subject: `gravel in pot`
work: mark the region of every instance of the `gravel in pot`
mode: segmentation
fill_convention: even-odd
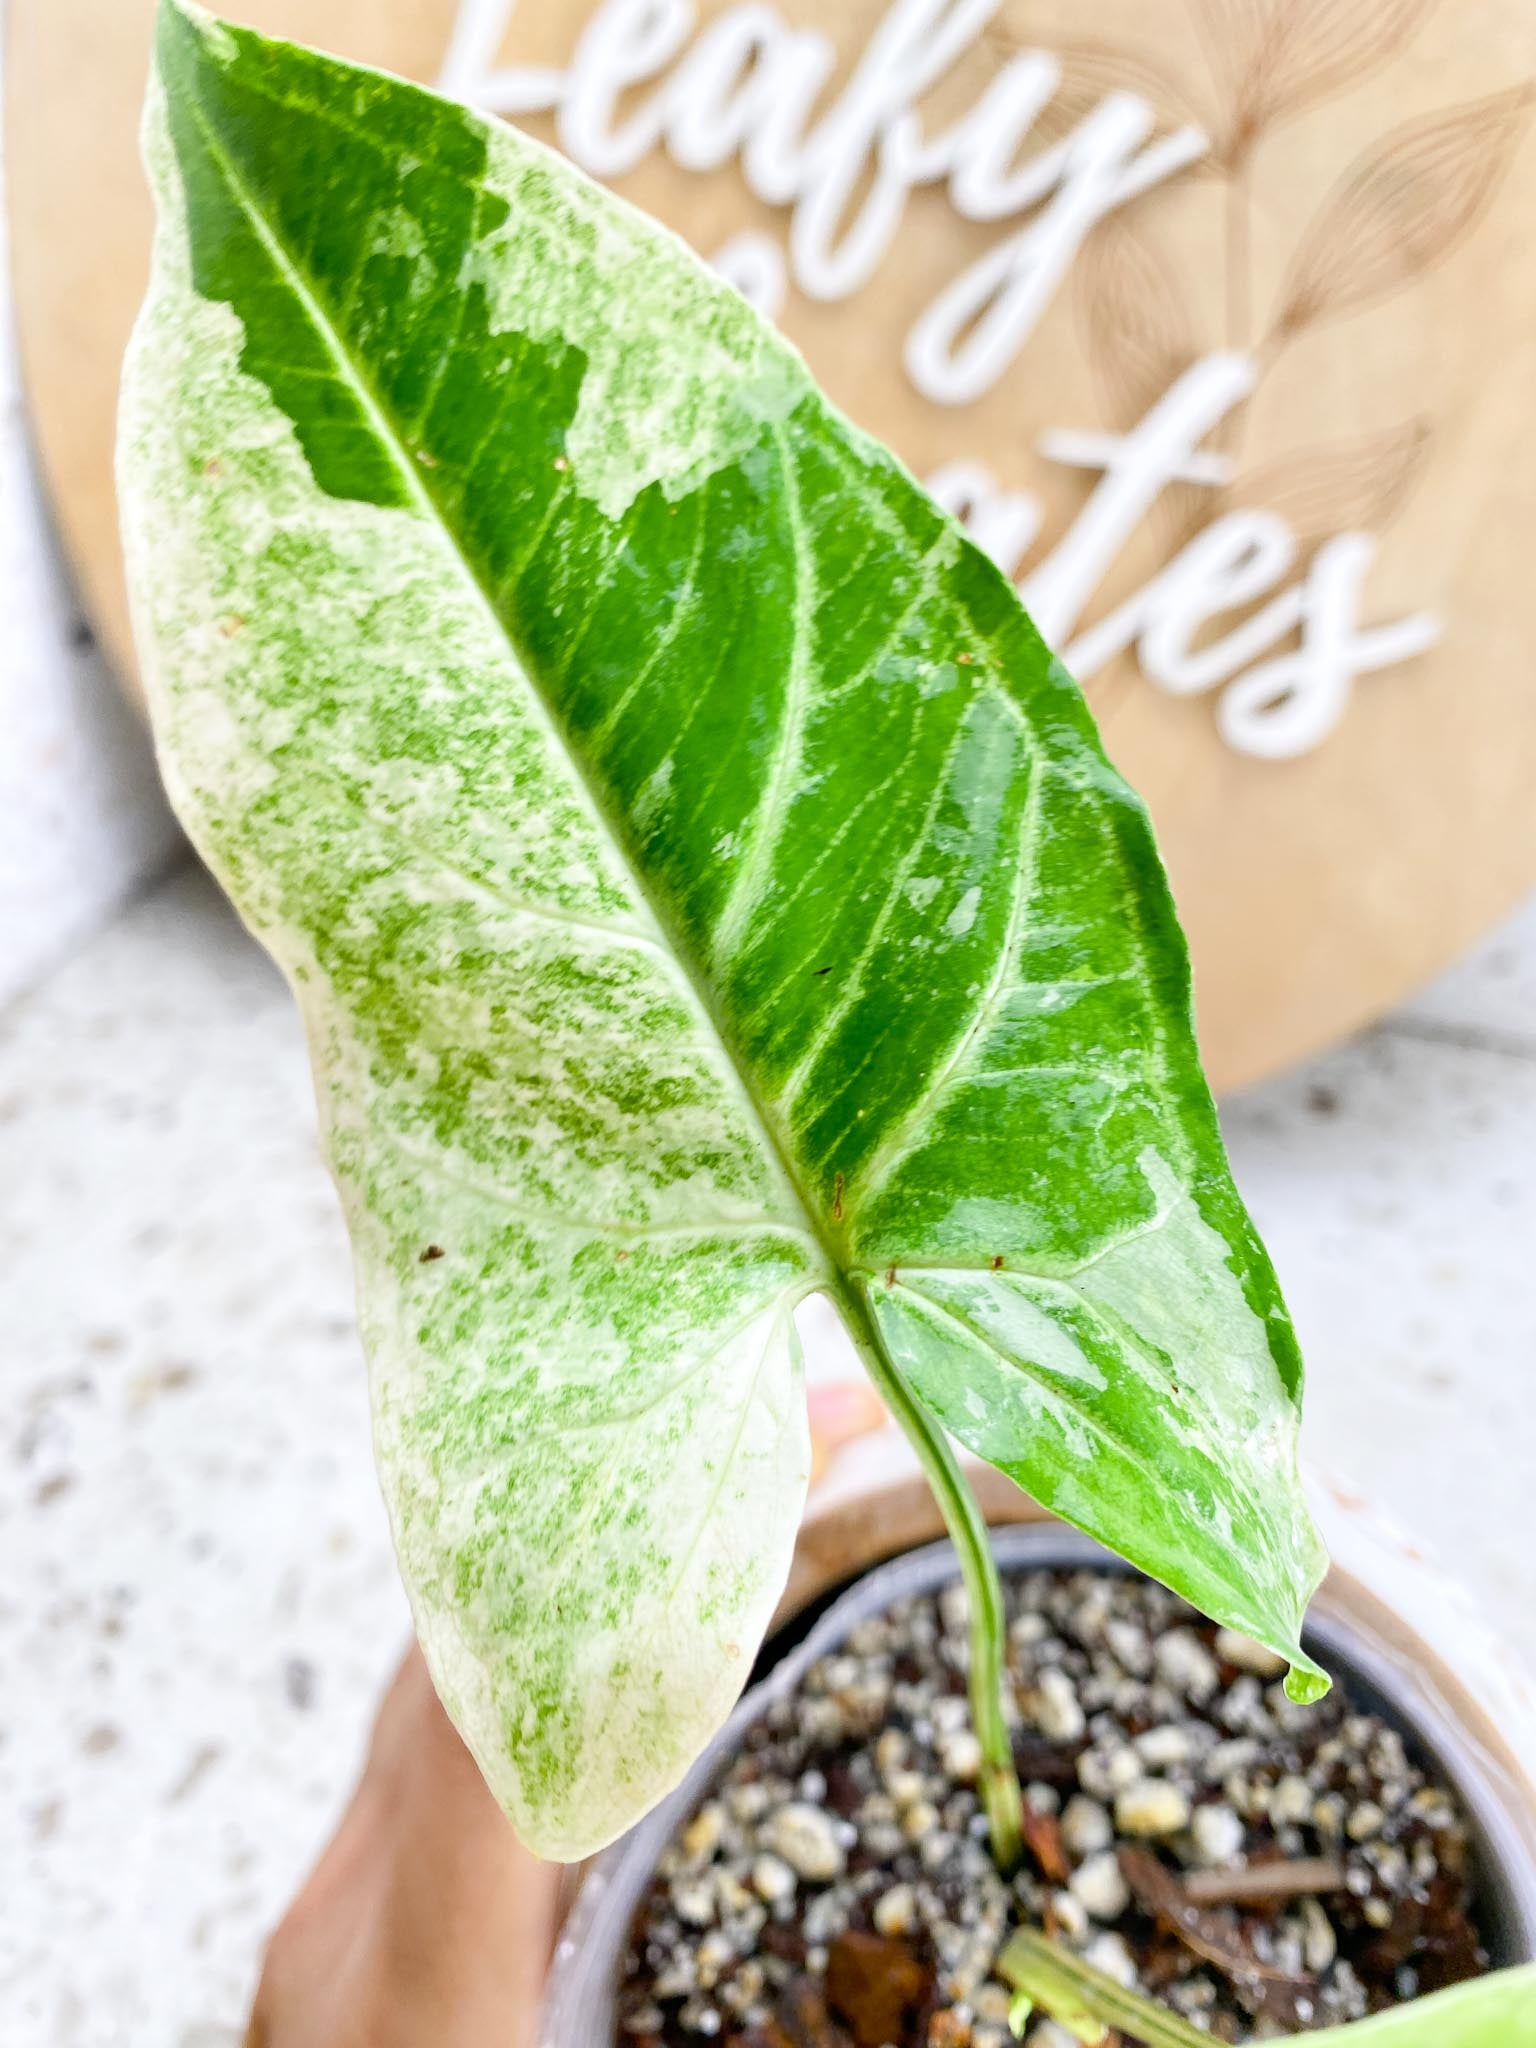
[[[965,1699],[966,1617],[959,1586],[914,1594],[862,1620],[747,1726],[709,1790],[664,1847],[631,1925],[619,1981],[616,2041],[634,2048],[1011,2048],[1009,1993],[994,1971],[1008,1932],[1026,1918],[1229,2043],[1321,2028],[1436,1990],[1488,1967],[1473,1826],[1456,1792],[1347,1681],[1310,1709],[1286,1701],[1281,1663],[1249,1640],[1216,1629],[1164,1588],[1122,1571],[1033,1568],[1009,1579],[1009,1657],[1016,1751],[1026,1795],[1026,1863],[1010,1882],[992,1866],[975,1781],[980,1760]],[[1027,2038],[1039,2048],[1069,2048],[1070,2037],[1037,2020]]]

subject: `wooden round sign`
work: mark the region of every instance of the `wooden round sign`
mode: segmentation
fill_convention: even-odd
[[[1536,614],[1536,270],[1526,245],[1536,198],[1536,7],[1531,0],[792,0],[281,0],[246,0],[238,11],[261,26],[408,74],[529,126],[676,228],[786,328],[838,403],[901,454],[1006,568],[1090,695],[1114,757],[1151,803],[1194,950],[1202,1035],[1218,1086],[1262,1075],[1367,1019],[1458,949],[1536,881],[1536,692],[1529,681]],[[126,675],[131,666],[109,473],[117,365],[143,280],[149,214],[133,148],[154,0],[13,0],[9,80],[14,259],[23,356],[38,445],[90,608]]]

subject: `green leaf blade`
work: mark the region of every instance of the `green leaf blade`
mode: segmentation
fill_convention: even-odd
[[[295,983],[310,1035],[329,1150],[354,1240],[384,1483],[419,1626],[441,1690],[521,1832],[551,1855],[595,1847],[672,1784],[735,1695],[787,1569],[808,1459],[792,1306],[815,1288],[862,1290],[895,1363],[959,1438],[1218,1615],[1299,1659],[1300,1615],[1322,1563],[1293,1473],[1299,1362],[1272,1273],[1231,1186],[1189,1028],[1187,964],[1144,813],[1105,763],[1085,708],[998,575],[888,457],[830,412],[795,356],[677,245],[535,146],[429,94],[165,5],[149,149],[162,213],[154,284],[126,377],[120,471],[136,618],[168,782],[196,840]]]
[[[1292,2038],[1316,2044],[1316,2048],[1536,2048],[1536,1964],[1484,1976],[1348,2026]]]

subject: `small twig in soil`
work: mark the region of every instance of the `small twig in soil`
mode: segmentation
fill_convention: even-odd
[[[1312,1975],[1294,1973],[1263,1960],[1256,1952],[1243,1920],[1229,1908],[1203,1907],[1192,1902],[1180,1882],[1153,1852],[1137,1845],[1122,1844],[1117,1853],[1122,1875],[1141,1906],[1175,1934],[1192,1953],[1221,1971],[1232,1982],[1244,2004],[1295,2033],[1315,2006],[1317,1987]]]
[[[1332,1858],[1318,1857],[1271,1861],[1233,1868],[1193,1871],[1183,1879],[1183,1892],[1193,1905],[1210,1906],[1306,1896],[1324,1896],[1345,1888],[1345,1873],[1342,1865]]]

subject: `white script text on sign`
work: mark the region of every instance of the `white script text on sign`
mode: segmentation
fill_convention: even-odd
[[[843,86],[821,107],[839,57],[829,36],[784,22],[763,0],[742,0],[700,27],[692,0],[605,0],[584,28],[566,68],[499,66],[514,0],[463,0],[442,80],[449,91],[506,117],[551,114],[561,147],[594,176],[617,179],[661,148],[685,171],[714,172],[735,161],[755,196],[790,213],[785,246],[759,230],[736,234],[713,256],[720,269],[771,317],[780,313],[790,282],[813,301],[852,298],[890,257],[913,193],[939,186],[962,219],[1005,226],[1003,237],[946,281],[903,338],[902,362],[915,391],[933,404],[960,407],[988,394],[1013,367],[1094,231],[1125,207],[1202,162],[1211,139],[1192,122],[1159,135],[1155,109],[1134,92],[1109,90],[1056,139],[1028,148],[1062,81],[1059,59],[1035,48],[1007,57],[963,116],[928,135],[918,106],[994,21],[1000,0],[894,0]],[[1427,611],[1366,627],[1364,586],[1379,543],[1361,527],[1304,546],[1282,512],[1240,505],[1206,522],[1136,593],[1084,627],[1093,598],[1134,532],[1171,486],[1221,492],[1234,481],[1232,457],[1206,443],[1252,393],[1260,371],[1254,355],[1231,348],[1190,360],[1128,432],[1049,431],[1036,440],[1040,459],[1095,474],[1093,489],[1070,528],[1036,560],[1043,508],[1031,493],[1003,488],[980,461],[950,461],[928,483],[1018,584],[1042,631],[1083,681],[1128,651],[1155,687],[1176,696],[1215,692],[1218,731],[1240,753],[1281,760],[1316,748],[1343,716],[1357,679],[1422,654],[1442,631]]]

